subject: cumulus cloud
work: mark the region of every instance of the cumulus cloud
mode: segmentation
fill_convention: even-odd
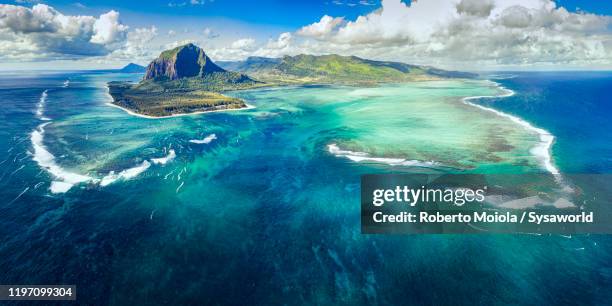
[[[298,30],[296,34],[317,39],[303,41],[300,45],[289,48],[306,48],[315,53],[339,53],[360,55],[366,57],[455,66],[471,67],[515,65],[601,65],[612,65],[612,17],[581,12],[571,13],[551,0],[439,0],[417,1],[407,4],[399,0],[383,0],[381,7],[370,13],[348,21],[325,15],[321,20]]]
[[[208,51],[211,57],[215,60],[240,60],[252,55],[256,51],[258,47],[255,39],[251,38],[242,38],[232,42],[229,46],[220,48],[212,48]]]
[[[328,15],[324,15],[319,22],[314,23],[310,25],[302,27],[297,33],[303,36],[317,38],[322,39],[329,35],[334,30],[344,22],[344,17],[338,17],[334,18]]]
[[[293,44],[294,36],[289,32],[283,32],[276,39],[270,38],[266,43],[258,44],[254,38],[244,38],[233,41],[229,46],[220,48],[211,48],[209,51],[213,59],[218,60],[240,60],[250,56],[273,57],[281,57],[285,55],[292,55],[308,51],[307,50]]]
[[[298,48],[292,45],[293,39],[293,35],[289,32],[284,32],[279,35],[277,39],[272,39],[268,40],[267,44],[253,52],[253,55],[257,56],[270,57],[280,57],[286,55],[290,55],[294,54],[299,53]]]
[[[72,59],[90,56],[101,56],[106,55],[123,46],[127,38],[128,27],[119,22],[119,12],[111,11],[101,15],[97,18],[92,16],[74,16],[64,15],[53,8],[44,4],[37,4],[31,8],[11,5],[0,5],[0,41],[3,48],[1,57],[17,59]]]
[[[93,27],[94,33],[89,42],[100,44],[109,44],[123,41],[125,37],[128,27],[119,23],[119,13],[115,11],[111,11],[107,13],[102,15],[101,15],[99,19],[95,20]]]
[[[243,39],[240,39],[233,42],[230,47],[234,49],[248,50],[252,50],[255,46],[255,40],[252,38],[247,38]]]
[[[152,50],[148,45],[158,36],[157,29],[154,25],[148,28],[137,28],[129,32],[127,38],[125,45],[124,45],[107,56],[107,60],[141,62],[145,62],[155,55],[156,50]]]
[[[481,17],[485,17],[489,16],[494,6],[493,0],[461,0],[456,6],[458,14],[464,14],[476,16]]]

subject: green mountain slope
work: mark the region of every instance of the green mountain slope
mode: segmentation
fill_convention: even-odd
[[[426,80],[445,78],[471,78],[476,76],[475,74],[443,70],[430,67],[405,64],[406,63],[368,60],[353,56],[327,55],[318,56],[310,55],[299,55],[295,56],[286,56],[280,59],[262,58],[249,58],[245,61],[235,62],[221,62],[220,65],[224,67],[230,67],[247,74],[259,80],[270,82],[293,83],[340,83],[351,84],[395,82]]]

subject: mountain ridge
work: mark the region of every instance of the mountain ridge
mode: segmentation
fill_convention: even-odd
[[[281,58],[250,57],[242,61],[221,61],[217,63],[222,67],[235,70],[253,77],[259,80],[269,82],[301,82],[344,83],[353,83],[357,84],[370,83],[397,82],[427,80],[443,78],[475,78],[477,74],[466,72],[450,71],[427,66],[413,65],[399,62],[371,60],[353,56],[343,56],[335,54],[317,55],[300,54],[293,56],[285,56]]]

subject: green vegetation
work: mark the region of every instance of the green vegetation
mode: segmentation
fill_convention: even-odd
[[[182,92],[192,90],[200,90],[218,92],[253,88],[265,85],[261,82],[256,81],[251,79],[245,75],[240,73],[224,71],[225,72],[216,72],[210,73],[202,77],[191,77],[172,80],[165,78],[161,78],[144,80],[134,86],[134,90],[149,91],[177,91]]]
[[[299,55],[295,56],[286,56],[281,59],[257,58],[250,58],[242,62],[223,62],[222,66],[235,68],[239,71],[250,75],[259,80],[272,83],[288,84],[317,83],[346,84],[350,85],[371,84],[390,82],[401,82],[427,80],[434,80],[444,78],[468,78],[476,76],[469,73],[448,71],[422,66],[418,66],[395,62],[378,61],[368,60],[353,56],[327,55],[320,56],[308,55]]]
[[[113,103],[137,113],[156,117],[187,113],[244,108],[246,105],[242,100],[225,96],[220,93],[229,90],[246,89],[263,85],[263,83],[255,81],[244,74],[226,71],[213,63],[200,48],[192,44],[188,44],[164,52],[147,66],[143,80],[136,84],[121,82],[109,82],[109,92],[113,99]]]
[[[221,110],[245,108],[246,104],[240,99],[228,97],[219,93],[203,90],[178,89],[174,90],[144,90],[133,84],[124,82],[109,82],[109,92],[114,100],[114,104],[130,110],[140,114],[156,117],[168,116],[177,114]]]
[[[147,66],[143,80],[137,84],[114,82],[109,83],[109,91],[115,104],[141,114],[153,116],[164,116],[182,113],[241,108],[247,106],[242,100],[221,95],[223,91],[248,89],[267,86],[294,84],[327,84],[370,85],[379,83],[416,81],[458,77],[462,78],[475,76],[467,73],[448,71],[422,66],[409,65],[403,63],[368,60],[353,56],[327,55],[320,56],[308,55],[286,56],[280,59],[253,57],[241,62],[223,62],[222,66],[238,70],[244,73],[227,71],[217,65],[198,47],[192,44],[187,44],[163,52]],[[246,75],[253,75],[258,81]]]

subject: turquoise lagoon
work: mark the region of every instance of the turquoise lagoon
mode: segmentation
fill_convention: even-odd
[[[138,118],[110,105],[105,83],[111,80],[137,80],[140,75],[74,72],[1,76],[2,126],[0,150],[6,152],[1,165],[0,252],[1,283],[44,284],[77,284],[81,302],[95,304],[201,304],[254,302],[258,304],[372,304],[383,303],[468,304],[558,304],[578,299],[597,304],[611,295],[596,288],[610,288],[610,240],[595,236],[576,237],[513,235],[457,236],[395,236],[361,235],[359,220],[359,177],[371,173],[546,173],[557,168],[554,150],[545,125],[538,129],[518,118],[520,112],[508,117],[464,102],[465,97],[508,96],[510,92],[496,83],[481,80],[421,82],[374,87],[312,86],[262,89],[230,93],[252,104],[254,109],[157,119]],[[516,97],[466,101],[498,109],[496,103],[509,103]]]

